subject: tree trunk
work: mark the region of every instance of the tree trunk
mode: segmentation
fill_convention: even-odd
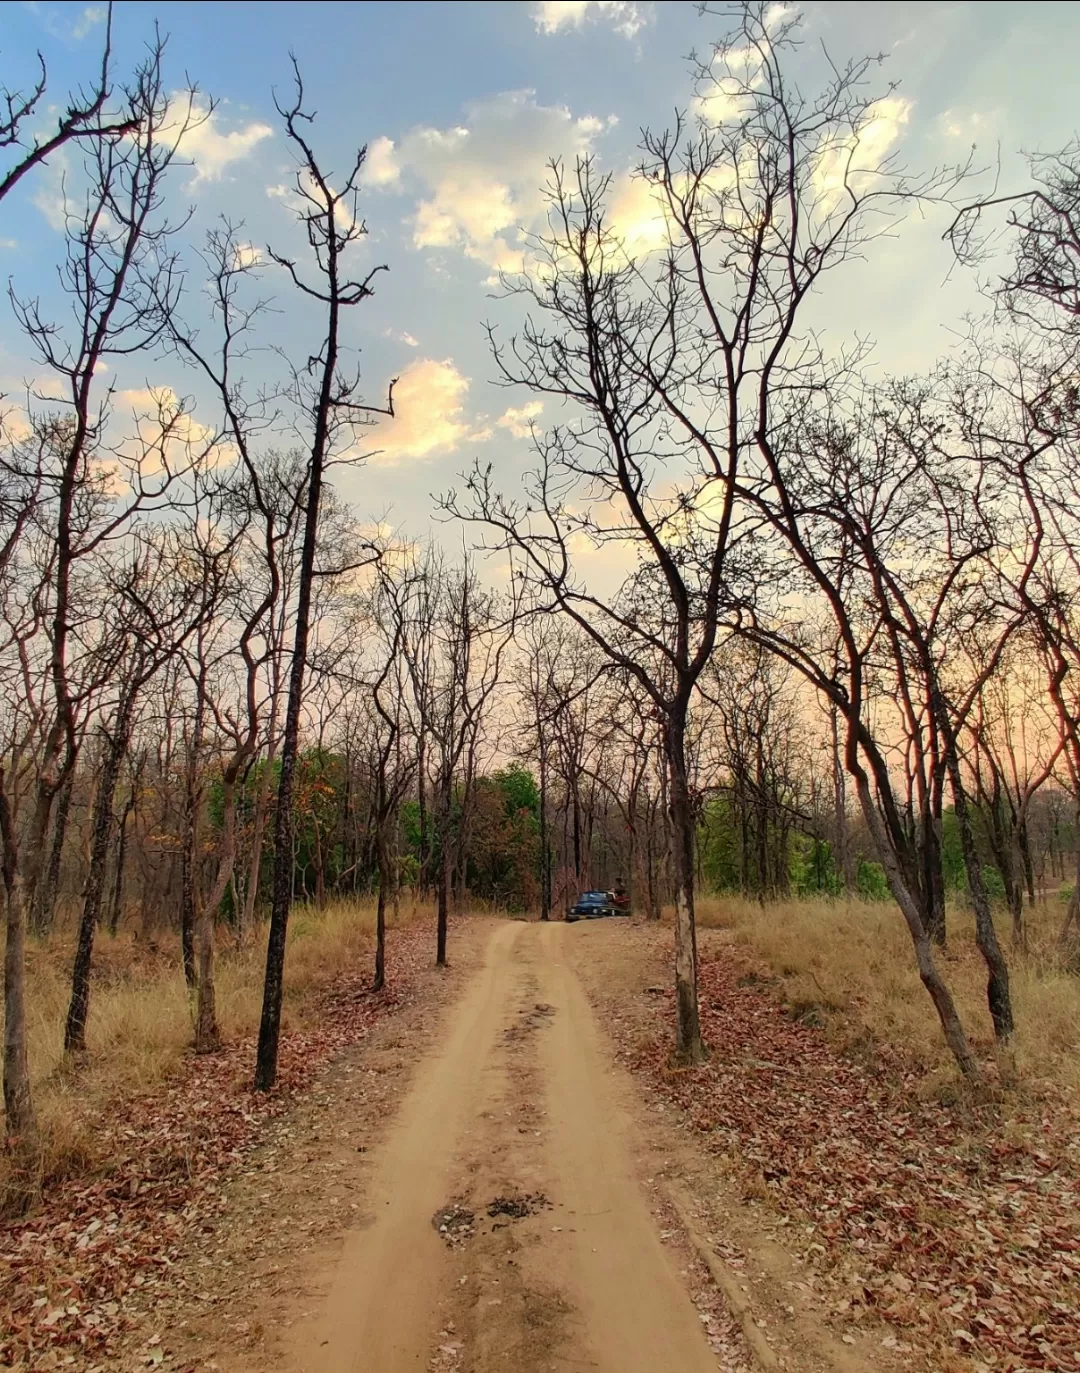
[[[655,840],[656,822],[656,800],[650,800],[647,822],[645,852],[647,907],[647,918],[651,921],[659,921],[661,917],[661,904]]]
[[[905,881],[873,799],[865,773],[856,773],[856,786],[862,811],[871,834],[890,889],[900,908],[914,946],[920,977],[937,1011],[945,1039],[963,1076],[972,1083],[981,1082],[981,1070],[969,1046],[950,991],[934,961],[931,941],[918,905]]]
[[[6,936],[4,974],[4,1038],[3,1091],[8,1145],[28,1150],[36,1141],[37,1131],[28,1065],[25,962],[25,948],[28,898],[13,819],[10,811],[3,770],[0,766],[0,844],[2,848],[2,873],[6,899]],[[44,841],[52,795],[44,796],[40,782],[30,841]]]
[[[417,775],[418,797],[418,857],[417,880],[421,898],[426,897],[429,889],[429,878],[428,813],[426,797],[426,752],[424,731],[421,726],[418,743]]]
[[[46,936],[52,928],[60,879],[63,853],[74,789],[75,770],[72,766],[60,790],[57,799],[48,861],[41,881],[36,890],[30,928],[39,936]]]
[[[580,891],[587,883],[589,878],[583,873],[581,812],[578,780],[575,776],[571,785],[573,850],[575,881]]]
[[[380,835],[378,845],[378,867],[379,873],[376,915],[376,945],[374,974],[371,991],[380,992],[385,984],[385,952],[386,910],[388,887],[391,880],[388,847],[382,823],[380,825]]]
[[[25,1147],[35,1142],[37,1130],[28,1065],[26,1013],[25,948],[28,916],[41,875],[44,851],[54,799],[74,764],[74,754],[70,751],[56,770],[44,770],[38,777],[33,815],[25,838],[25,859],[15,832],[4,783],[4,772],[0,767],[0,843],[3,853],[3,880],[7,899],[4,980],[5,1013],[3,1083],[7,1134]],[[45,752],[57,759],[60,745],[53,740]],[[53,732],[58,740],[62,732],[58,726]]]
[[[262,850],[271,774],[275,751],[271,745],[259,781],[252,821],[252,849],[249,861],[248,876],[245,891],[242,929],[245,933],[253,927],[261,875]]]
[[[1008,966],[997,939],[989,897],[983,878],[959,763],[952,738],[947,738],[949,772],[966,873],[975,911],[976,927],[976,942],[988,970],[987,1001],[997,1041],[1008,1041],[1015,1029],[1011,1000]]]
[[[126,801],[119,822],[113,886],[110,904],[109,929],[110,936],[116,937],[122,912],[127,852],[127,829],[136,803],[134,785],[131,794]]]
[[[186,769],[181,854],[181,939],[183,968],[186,984],[193,991],[197,984],[194,935],[197,901],[197,856],[199,811],[201,800],[198,771],[201,737],[202,693],[200,689],[192,740],[189,749]]]
[[[281,766],[276,808],[272,904],[254,1085],[256,1090],[269,1091],[276,1080],[287,934],[294,870],[293,841],[293,788],[299,749],[300,724],[307,659],[320,507],[338,357],[339,302],[336,275],[331,280],[327,341],[322,356],[322,375],[310,456],[303,539],[298,580],[294,638],[289,674],[285,724],[281,744]],[[328,215],[330,241],[335,235],[333,210]],[[337,262],[333,245],[328,260],[334,273]]]
[[[451,868],[449,856],[444,856],[441,862],[437,894],[437,966],[445,966],[447,959],[447,942],[449,899],[449,890],[451,878]]]
[[[281,765],[274,825],[274,856],[271,913],[254,1086],[257,1091],[269,1091],[276,1080],[287,929],[295,867],[292,812],[294,776],[298,750],[304,672],[306,664],[311,585],[314,563],[314,530],[312,526],[311,541],[311,558],[301,593],[290,679],[286,719],[281,751]]]
[[[1078,797],[1075,822],[1075,863],[1073,887],[1068,904],[1065,918],[1058,936],[1059,949],[1066,963],[1071,966],[1080,960],[1080,797]]]
[[[197,962],[197,996],[194,1044],[195,1052],[201,1054],[216,1052],[221,1046],[220,1030],[216,1019],[215,930],[217,911],[233,880],[237,845],[236,832],[236,782],[246,758],[233,757],[223,776],[223,834],[217,874],[208,899],[197,908],[194,933]]]
[[[836,843],[836,863],[840,872],[845,896],[850,899],[857,894],[857,879],[853,862],[847,813],[846,778],[840,744],[838,709],[833,704],[829,710],[830,722],[830,737],[832,750],[834,824]]]
[[[551,882],[547,804],[547,769],[546,746],[542,730],[538,732],[539,752],[539,793],[540,863],[540,919],[545,922],[550,920],[551,906]]]
[[[17,877],[7,893],[4,994],[5,998],[5,1025],[3,1087],[8,1141],[28,1146],[36,1137],[36,1121],[33,1107],[27,1053],[25,986],[25,942],[26,934],[25,891],[21,878]]]
[[[452,858],[450,837],[452,797],[450,780],[442,784],[442,793],[440,799],[440,863],[437,896],[437,966],[445,966],[447,959],[447,943],[450,888],[452,877]]]
[[[701,1033],[698,1002],[696,934],[694,900],[694,824],[685,757],[686,706],[677,704],[669,715],[665,731],[669,786],[671,845],[675,886],[675,969],[676,1015],[675,1056],[677,1062],[687,1065],[702,1063],[707,1056]]]
[[[108,739],[94,807],[89,870],[84,894],[72,975],[72,989],[65,1028],[64,1047],[66,1055],[84,1053],[86,1048],[85,1036],[90,994],[90,977],[95,934],[101,916],[109,847],[114,823],[113,806],[121,765],[127,749],[131,712],[135,704],[133,698],[121,701],[112,734]]]
[[[314,844],[315,888],[315,898],[316,908],[320,911],[325,910],[327,903],[326,895],[325,872],[321,829],[317,818],[313,817]]]
[[[923,861],[924,865],[924,904],[928,934],[935,945],[944,948],[947,942],[947,928],[944,879],[942,864],[942,842],[943,826],[941,786],[934,783],[928,809],[924,837]]]

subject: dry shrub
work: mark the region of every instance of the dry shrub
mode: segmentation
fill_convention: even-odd
[[[793,900],[762,905],[737,897],[705,898],[696,903],[700,927],[728,930],[732,939],[763,959],[782,980],[791,1005],[814,1008],[833,1033],[854,1047],[870,1038],[902,1050],[930,1081],[953,1070],[933,1009],[918,976],[910,939],[900,913],[891,903],[835,900]],[[1006,918],[998,919],[999,934],[1009,958],[1017,1029],[1013,1064],[1028,1083],[1043,1081],[1080,1094],[1080,978],[1063,967],[1056,953],[1056,936],[1062,913],[1053,903],[1041,903],[1028,912],[1029,948],[1026,953],[1009,947]],[[981,1052],[993,1052],[993,1035],[985,998],[986,971],[974,943],[974,923],[971,911],[960,905],[949,907],[949,947],[938,955],[967,1031]]]
[[[176,935],[144,940],[124,931],[114,938],[104,934],[97,940],[88,1029],[88,1056],[76,1065],[64,1060],[63,1031],[69,997],[73,939],[63,933],[28,950],[28,1025],[31,1072],[42,1143],[32,1160],[0,1155],[0,1213],[23,1208],[20,1198],[33,1197],[47,1184],[92,1170],[97,1166],[93,1122],[110,1104],[153,1089],[177,1069],[192,1045],[192,1001],[185,984]],[[291,914],[285,976],[283,1020],[287,1026],[302,1026],[315,1016],[319,993],[345,970],[369,967],[374,949],[375,907],[370,901],[331,904],[324,912],[300,906]],[[226,1041],[256,1032],[260,1015],[267,930],[265,925],[240,945],[220,931],[216,983],[218,1021]],[[432,914],[427,908],[405,900],[401,908],[401,924]]]

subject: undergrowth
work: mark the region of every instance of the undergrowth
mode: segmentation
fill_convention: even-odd
[[[167,932],[147,939],[129,931],[97,937],[85,1058],[70,1063],[63,1054],[63,1030],[70,990],[73,935],[62,930],[45,943],[30,942],[27,964],[29,1053],[40,1139],[32,1161],[35,1177],[27,1179],[27,1158],[0,1153],[0,1213],[25,1207],[28,1184],[35,1192],[64,1179],[93,1171],[100,1163],[93,1124],[113,1102],[150,1091],[172,1074],[191,1051],[193,999],[185,984],[176,936]],[[343,970],[365,965],[373,958],[375,917],[374,902],[336,903],[319,912],[314,907],[297,907],[290,917],[282,1018],[283,1030],[306,1028],[316,1018],[319,995]],[[215,987],[219,1025],[225,1042],[254,1034],[260,1017],[267,930],[264,924],[241,944],[219,931]],[[404,902],[399,918],[402,925],[425,914],[424,908]]]
[[[876,1042],[901,1050],[925,1075],[927,1091],[953,1078],[954,1070],[930,1001],[919,979],[910,939],[899,912],[889,903],[834,900],[793,900],[766,905],[736,897],[703,897],[696,902],[698,924],[704,929],[722,929],[763,960],[781,981],[792,1014],[822,1023],[851,1050],[872,1049]],[[1080,1097],[1080,978],[1062,966],[1055,946],[1061,911],[1051,902],[1028,910],[1028,950],[1010,947],[1005,920],[999,921],[999,935],[1008,958],[1017,1028],[1014,1045],[1001,1066],[1003,1074],[1017,1074],[1032,1086],[1042,1082]],[[972,912],[959,905],[948,910],[948,947],[936,952],[967,1031],[980,1054],[989,1057],[995,1050],[986,1000],[986,970],[975,944]]]

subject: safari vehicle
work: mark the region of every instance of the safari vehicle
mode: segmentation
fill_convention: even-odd
[[[609,891],[587,891],[580,894],[578,901],[567,911],[566,920],[572,922],[583,919],[594,919],[629,914],[629,904],[624,895]]]

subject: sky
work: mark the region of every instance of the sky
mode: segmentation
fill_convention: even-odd
[[[512,331],[519,307],[496,296],[496,272],[520,258],[520,232],[540,225],[546,162],[588,150],[613,176],[630,222],[634,188],[630,176],[642,127],[661,128],[692,100],[688,54],[707,50],[724,25],[690,3],[622,0],[486,3],[149,3],[120,0],[113,15],[117,75],[132,69],[157,23],[169,37],[166,73],[177,90],[192,80],[218,107],[185,149],[193,165],[176,170],[176,203],[194,207],[185,238],[193,247],[222,214],[244,222],[244,237],[260,250],[293,241],[287,193],[292,168],[271,93],[288,88],[294,52],[318,116],[313,138],[326,166],[339,171],[367,144],[362,210],[370,231],[362,260],[388,265],[372,301],[349,314],[348,335],[374,402],[397,376],[396,416],[371,436],[376,458],[338,475],[339,490],[364,520],[384,520],[413,537],[433,527],[433,500],[480,456],[511,490],[528,464],[528,424],[550,419],[529,396],[497,387],[483,327],[486,320]],[[973,157],[1008,190],[1026,184],[1021,150],[1055,149],[1076,135],[1075,73],[1080,52],[1080,5],[809,3],[803,5],[799,79],[811,86],[832,58],[883,53],[882,93],[891,82],[887,138],[913,170]],[[953,267],[940,216],[928,215],[827,280],[829,293],[814,305],[814,323],[834,347],[857,337],[876,341],[872,364],[881,374],[925,370],[953,345],[965,313],[979,308],[976,278]],[[0,2],[0,86],[25,86],[39,49],[48,65],[50,99],[57,104],[92,71],[103,33],[101,5]],[[29,177],[0,209],[0,278],[60,309],[54,281],[62,247],[63,158]],[[313,317],[269,266],[261,290],[276,297],[268,338],[304,356],[317,344]],[[145,386],[169,386],[207,410],[210,401],[174,358],[144,357],[111,380],[130,406]],[[13,395],[36,376],[6,300],[0,304],[0,391]],[[191,290],[197,289],[198,260],[189,254]]]

